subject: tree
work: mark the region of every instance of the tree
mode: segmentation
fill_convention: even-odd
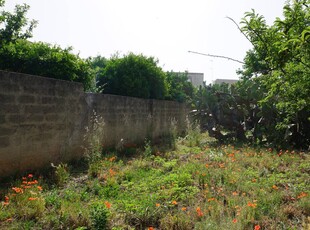
[[[229,90],[224,86],[207,86],[199,90],[195,114],[201,122],[202,126],[213,136],[222,141],[228,139],[251,141],[255,143],[271,145],[278,148],[309,148],[310,142],[310,19],[309,0],[287,2],[283,9],[284,20],[277,18],[273,25],[269,26],[265,22],[264,17],[256,14],[254,10],[245,14],[239,29],[254,47],[248,51],[244,59],[243,69],[238,71],[241,76],[240,81]]]
[[[269,131],[273,128],[276,131],[270,132],[266,132],[265,135],[276,142],[280,145],[287,145],[301,147],[308,147],[310,143],[310,40],[310,19],[309,0],[296,0],[288,2],[283,9],[284,20],[277,18],[273,25],[267,26],[263,16],[256,14],[254,10],[245,14],[245,16],[241,23],[242,27],[240,29],[246,37],[253,45],[253,49],[248,52],[245,58],[245,62],[244,69],[240,71],[244,84],[246,84],[247,80],[256,77],[262,88],[265,88],[264,96],[258,101],[263,113],[263,119],[268,123]],[[273,113],[272,117],[267,118],[267,116]]]
[[[220,141],[230,140],[234,140],[245,141],[246,139],[244,126],[245,114],[241,106],[242,101],[239,95],[235,91],[235,87],[228,84],[223,83],[219,84],[211,85],[200,87],[196,95],[195,101],[196,105],[195,104],[196,109],[192,113],[199,123],[203,131],[208,131],[210,136],[214,137]]]
[[[37,21],[33,20],[29,22],[27,18],[26,19],[26,15],[29,9],[29,6],[25,4],[21,5],[17,5],[16,4],[14,13],[11,13],[6,11],[2,11],[0,15],[0,44],[1,46],[5,44],[10,42],[14,42],[19,39],[28,39],[32,37],[32,32],[35,27],[36,27],[37,23]],[[0,0],[0,7],[3,7],[5,3],[5,0]]]
[[[0,48],[0,69],[24,73],[65,80],[79,82],[83,83],[85,90],[91,90],[94,86],[93,79],[94,75],[88,63],[77,56],[71,53],[71,48],[63,49],[57,46],[52,46],[48,44],[40,42],[35,43],[25,40],[15,40],[14,44],[11,42]]]
[[[157,66],[159,62],[152,57],[146,57],[142,55],[136,55],[131,53],[120,58],[117,56],[112,57],[107,63],[106,67],[99,73],[98,87],[103,87],[103,93],[120,95],[144,98],[153,99],[164,99],[166,95],[167,91],[167,86],[165,78],[165,74],[161,68]]]
[[[171,71],[166,73],[167,75],[168,92],[167,99],[174,100],[179,102],[183,102],[192,103],[193,97],[194,97],[195,89],[191,82],[188,79],[187,73],[178,73]]]
[[[37,75],[65,80],[82,82],[85,90],[94,90],[95,86],[94,77],[94,71],[92,70],[89,62],[82,59],[77,55],[73,54],[71,47],[63,49],[58,46],[40,42],[31,42],[27,40],[32,36],[32,30],[36,25],[36,21],[27,22],[26,14],[29,9],[29,5],[16,5],[14,13],[2,11],[0,15],[0,69],[5,70]],[[4,1],[0,0],[0,7],[4,6]]]
[[[99,55],[95,57],[89,57],[87,60],[87,61],[90,65],[95,76],[94,82],[95,80],[95,86],[100,83],[99,82],[100,73],[106,66],[108,61],[106,58]],[[100,93],[103,91],[104,87],[102,86],[97,86],[99,87],[94,87],[96,88],[92,91]]]

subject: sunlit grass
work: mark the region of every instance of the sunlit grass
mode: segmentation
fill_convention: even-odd
[[[12,188],[8,188],[9,192],[3,198],[0,208],[0,227],[6,229],[32,228],[43,229],[98,229],[98,225],[103,229],[247,229],[300,229],[309,227],[310,204],[308,195],[309,189],[309,171],[310,165],[308,153],[293,151],[278,151],[263,148],[257,149],[248,146],[238,147],[231,145],[209,145],[205,135],[195,139],[179,139],[173,151],[165,151],[148,145],[146,149],[147,153],[140,152],[133,157],[110,153],[90,164],[89,171],[77,177],[70,175],[64,184],[47,186],[49,178],[37,179],[33,175],[16,182],[12,182]],[[35,181],[31,188],[24,188],[25,182]],[[21,192],[15,188],[22,188]]]

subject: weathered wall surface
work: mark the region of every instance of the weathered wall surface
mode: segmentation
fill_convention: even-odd
[[[90,127],[93,112],[102,117],[105,122],[102,141],[102,145],[116,145],[122,138],[127,142],[142,142],[146,137],[154,139],[170,132],[171,120],[177,120],[179,129],[183,129],[187,111],[184,104],[170,101],[147,100],[122,96],[84,93],[82,84],[10,72],[0,71],[0,177],[12,174],[19,171],[32,170],[54,163],[63,162],[82,156],[84,143],[85,127]]]

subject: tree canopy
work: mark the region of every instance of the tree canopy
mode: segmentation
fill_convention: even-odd
[[[56,45],[53,46],[49,44],[41,42],[32,42],[27,39],[32,38],[32,31],[35,27],[37,22],[33,20],[29,22],[26,16],[29,6],[25,4],[23,5],[16,5],[14,13],[3,11],[0,14],[0,69],[5,70],[25,73],[66,80],[75,81],[83,83],[85,90],[92,90],[95,86],[94,77],[94,73],[88,61],[84,60],[77,55],[73,54],[71,47],[63,49]],[[4,0],[0,0],[0,7],[4,7]]]
[[[287,3],[283,9],[283,19],[277,18],[273,25],[269,26],[265,22],[264,17],[257,14],[254,11],[246,13],[241,23],[241,30],[247,38],[253,45],[253,49],[248,52],[245,58],[244,70],[240,72],[245,85],[247,80],[255,77],[262,87],[266,89],[264,95],[261,96],[259,103],[262,109],[272,110],[274,116],[271,122],[277,132],[277,136],[281,142],[285,141],[291,144],[300,145],[309,145],[310,137],[309,126],[310,128],[310,19],[309,0],[295,0]]]
[[[6,11],[2,11],[0,14],[0,45],[2,46],[7,43],[17,41],[15,40],[22,39],[27,39],[32,37],[32,32],[35,27],[36,27],[37,23],[37,21],[33,20],[29,22],[27,18],[26,19],[26,15],[29,9],[29,6],[25,4],[21,5],[16,5],[15,8],[14,13],[11,13]],[[4,6],[5,2],[4,0],[0,0],[0,7]]]
[[[195,93],[195,89],[191,82],[189,80],[186,72],[184,73],[178,73],[171,71],[166,73],[166,77],[168,86],[168,92],[167,99],[174,100],[180,102],[184,102],[191,103]]]
[[[112,94],[136,97],[154,99],[164,99],[167,93],[167,85],[165,77],[165,73],[158,65],[158,61],[152,57],[148,57],[141,55],[143,54],[138,55],[131,53],[122,57],[115,56],[108,60],[106,67],[99,73],[98,84],[97,86],[103,87],[103,92],[108,94]]]
[[[223,139],[225,132],[233,132],[233,137],[240,140],[246,137],[257,143],[265,143],[279,147],[289,147],[308,148],[310,144],[310,19],[309,0],[293,0],[287,2],[283,9],[283,19],[277,18],[271,26],[267,25],[263,16],[257,14],[254,10],[247,12],[241,22],[239,29],[253,46],[245,55],[243,69],[238,71],[241,77],[240,81],[227,92],[220,88],[208,87],[201,90],[199,94],[209,98],[207,102],[203,96],[199,98],[200,104],[199,111],[207,121],[207,128],[211,134]]]

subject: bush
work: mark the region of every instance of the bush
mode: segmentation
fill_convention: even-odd
[[[108,94],[112,94],[135,97],[151,99],[164,99],[166,95],[167,91],[167,85],[165,79],[165,74],[161,68],[157,66],[158,62],[152,57],[146,57],[142,55],[136,55],[131,53],[121,58],[117,57],[118,56],[112,58],[108,61],[107,65],[98,75],[98,82],[97,87],[103,88],[103,93]]]
[[[90,214],[91,215],[92,223],[93,228],[97,230],[103,230],[108,229],[108,211],[104,204],[99,203],[95,203],[92,207]]]
[[[52,46],[48,44],[40,42],[33,43],[26,40],[16,40],[18,41],[8,43],[0,48],[0,69],[5,70],[30,74],[59,79],[79,82],[83,84],[85,90],[90,90],[94,88],[94,75],[89,64],[78,56],[72,53],[72,48],[62,49],[57,46]]]
[[[71,47],[63,49],[55,45],[54,46],[41,42],[31,42],[26,39],[32,38],[32,30],[36,27],[37,22],[33,20],[29,22],[28,18],[26,16],[29,6],[25,4],[23,5],[16,5],[13,13],[5,11],[0,11],[0,69],[10,71],[19,72],[64,80],[81,82],[84,86],[84,90],[95,90],[95,82],[94,78],[95,74],[95,69],[91,65],[94,60],[90,60],[86,61],[82,59],[77,55],[73,54]],[[4,0],[0,0],[0,7],[4,6]]]

